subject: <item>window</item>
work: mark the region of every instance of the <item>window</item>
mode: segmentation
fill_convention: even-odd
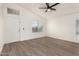
[[[37,21],[33,21],[32,24],[32,32],[42,32],[43,30],[43,26],[41,22]]]
[[[76,34],[79,35],[79,20],[76,20]]]
[[[7,8],[7,12],[8,14],[19,15],[20,14],[18,10],[9,8]]]

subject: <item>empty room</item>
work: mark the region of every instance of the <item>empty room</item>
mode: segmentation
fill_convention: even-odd
[[[79,3],[0,3],[0,56],[79,56]]]

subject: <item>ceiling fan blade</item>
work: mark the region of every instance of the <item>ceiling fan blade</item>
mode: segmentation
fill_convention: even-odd
[[[49,7],[49,3],[46,3],[47,9]]]
[[[47,9],[47,7],[41,7],[38,9]]]
[[[61,3],[55,3],[54,5],[50,6],[50,8],[55,6]]]
[[[57,10],[54,8],[49,8],[52,10]]]

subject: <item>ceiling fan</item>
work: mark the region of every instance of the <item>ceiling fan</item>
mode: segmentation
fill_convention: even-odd
[[[50,6],[49,3],[45,3],[46,5],[46,7],[40,7],[40,9],[46,9],[45,12],[47,12],[53,10],[55,11],[57,9],[53,8],[51,8],[56,6],[61,3],[56,3]]]

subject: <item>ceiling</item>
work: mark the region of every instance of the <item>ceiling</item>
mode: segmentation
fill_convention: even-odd
[[[61,16],[71,14],[78,13],[79,11],[79,3],[61,3],[58,5],[53,8],[56,8],[56,11],[53,11],[53,10],[49,12],[45,12],[45,9],[40,9],[38,8],[43,7],[47,6],[43,3],[21,3],[20,5],[31,11],[44,17],[48,17],[47,18],[55,16]],[[53,3],[50,3],[51,6]]]

